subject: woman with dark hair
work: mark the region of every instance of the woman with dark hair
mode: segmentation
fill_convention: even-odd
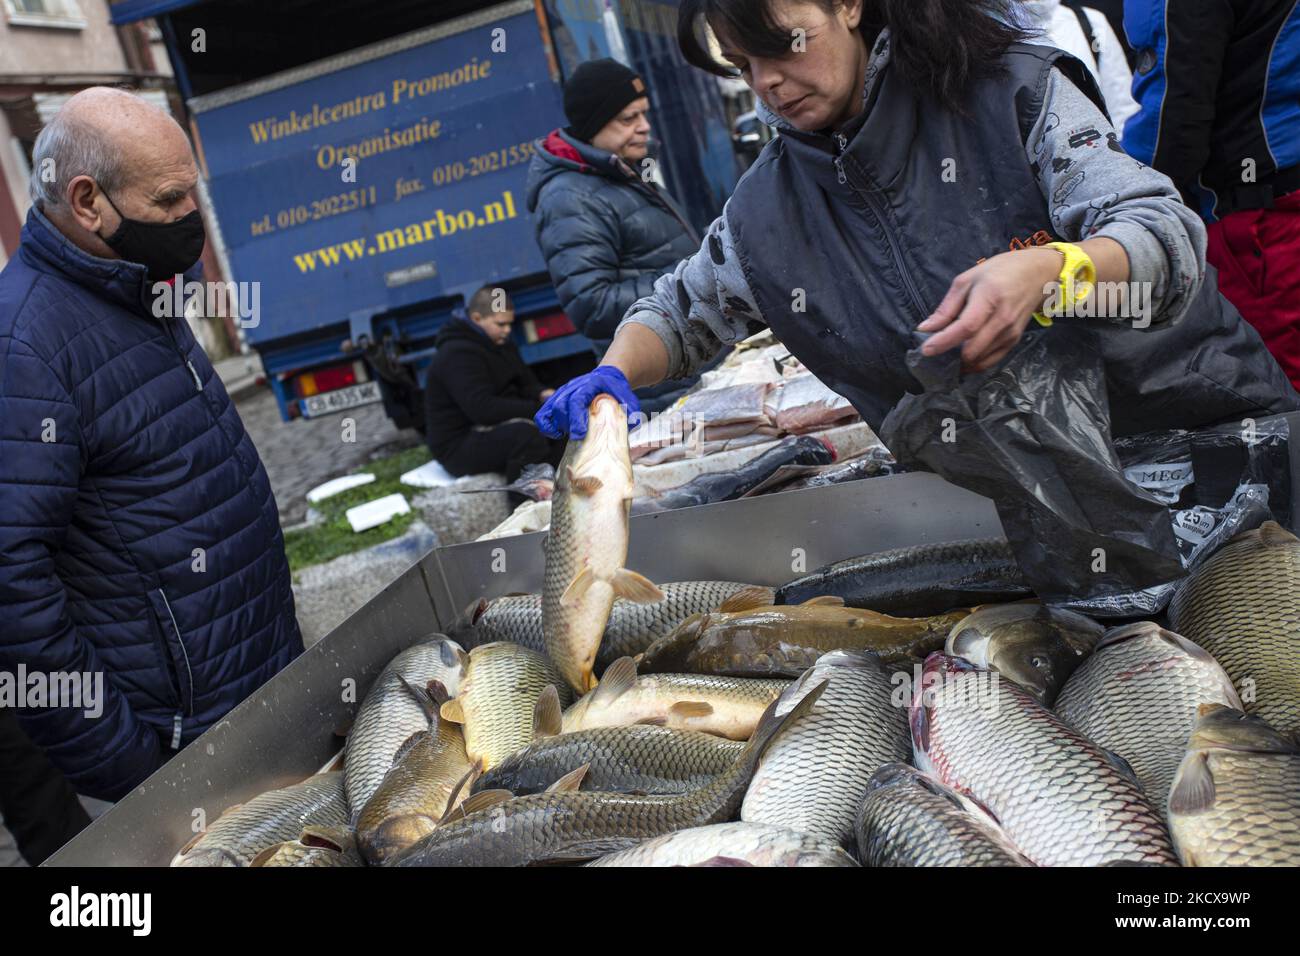
[[[728,344],[767,326],[825,383],[848,398],[874,429],[905,394],[922,390],[903,359],[912,348],[932,357],[959,348],[966,375],[991,370],[1035,335],[1059,335],[1074,350],[1096,350],[1104,363],[1114,435],[1167,427],[1194,427],[1295,409],[1300,400],[1250,327],[1222,298],[1204,263],[1205,229],[1166,177],[1123,153],[1089,70],[1060,50],[1025,43],[1013,0],[682,0],[678,40],[689,62],[712,73],[741,76],[761,101],[760,112],[779,132],[740,183],[701,247],[629,310],[600,368],[564,386],[537,414],[538,425],[547,433],[584,435],[587,404],[601,391],[628,401],[631,388],[689,374]],[[703,30],[707,23],[727,64],[715,61]]]

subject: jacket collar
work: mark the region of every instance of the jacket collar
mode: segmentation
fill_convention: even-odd
[[[549,154],[553,161],[585,173],[592,173],[623,181],[634,178],[634,173],[620,157],[576,138],[563,129],[556,129],[543,141],[543,149]]]
[[[70,241],[34,204],[30,209],[22,231],[20,247],[22,253],[33,267],[44,271],[57,273],[85,287],[101,297],[132,311],[153,318],[154,282],[149,280],[144,265],[124,260],[105,259],[86,252]],[[197,263],[185,277],[194,278],[201,267]]]

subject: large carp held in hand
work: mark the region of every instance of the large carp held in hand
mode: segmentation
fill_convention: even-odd
[[[174,866],[503,866],[557,864],[606,866],[956,867],[1300,865],[1300,540],[1272,521],[1236,536],[1183,580],[1166,619],[1114,626],[1033,600],[1004,542],[990,538],[863,554],[788,582],[680,581],[659,587],[627,567],[632,489],[625,409],[604,395],[592,402],[586,439],[570,442],[556,476],[542,592],[478,600],[451,631],[414,643],[388,663],[362,701],[337,770],[285,781],[221,815],[177,853]]]

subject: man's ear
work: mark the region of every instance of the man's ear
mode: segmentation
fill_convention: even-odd
[[[476,324],[481,324],[484,318],[483,315],[476,311],[470,311],[468,314],[470,319]]]
[[[95,233],[102,231],[104,221],[94,202],[97,188],[94,180],[88,176],[82,175],[74,178],[68,186],[65,196],[72,218],[80,225],[88,231]]]

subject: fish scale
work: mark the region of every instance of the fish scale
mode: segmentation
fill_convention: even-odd
[[[1100,747],[1083,737],[1017,685],[960,660],[935,653],[927,659],[922,684],[915,688],[911,716],[916,766],[986,807],[1021,851],[1037,865],[1095,866],[1111,862],[1175,863],[1169,836],[1160,816],[1134,780],[1130,779]]]
[[[615,599],[596,659],[602,669],[620,657],[638,654],[692,615],[715,609],[729,597],[753,586],[735,582],[719,581],[685,581],[659,585],[665,596],[661,601],[640,603],[620,598]],[[457,630],[455,635],[467,649],[494,641],[514,642],[541,652],[546,652],[542,624],[542,596],[538,594],[501,596],[488,602],[471,623]]]
[[[414,686],[423,687],[436,680],[441,682],[450,696],[458,693],[462,675],[464,652],[456,643],[446,639],[417,644],[399,653],[384,669],[363,701],[349,735],[345,756],[344,783],[353,820],[358,816],[387,773],[399,748],[410,736],[428,728],[428,719],[421,706],[402,683],[403,679]]]
[[[905,763],[885,765],[873,776],[855,822],[858,856],[863,865],[875,867],[936,867],[941,866],[1008,867],[1031,865],[999,828],[963,802],[964,798]]]
[[[739,808],[747,785],[766,747],[813,705],[824,688],[814,688],[782,719],[770,707],[737,761],[707,786],[683,795],[637,795],[582,791],[548,792],[516,797],[449,821],[393,861],[398,866],[480,865],[485,866],[525,865],[538,862],[596,858],[674,831],[729,820]]]
[[[1163,807],[1197,718],[1199,704],[1218,703],[1238,708],[1241,704],[1226,673],[1203,649],[1151,622],[1115,629],[1105,636],[1092,655],[1069,677],[1054,708],[1063,720],[1098,745],[1120,755],[1129,763],[1150,800],[1158,807]]]
[[[1241,694],[1248,713],[1258,715],[1278,730],[1300,736],[1300,540],[1271,521],[1252,531],[1238,535],[1192,574],[1174,596],[1169,613],[1171,628],[1207,650],[1223,667]]]
[[[297,840],[305,826],[344,827],[349,820],[341,772],[318,774],[294,785],[265,792],[222,814],[191,847],[177,855],[171,865],[184,867],[225,866],[248,866],[260,852],[279,843]]]
[[[499,642],[478,647],[471,651],[460,693],[455,701],[450,702],[463,718],[466,753],[471,761],[482,759],[485,770],[490,768],[533,741],[534,730],[534,708],[541,693],[550,685],[555,685],[562,705],[572,699],[567,682],[546,656],[518,645]],[[444,703],[443,716],[450,717],[449,705]]]
[[[855,867],[858,863],[833,841],[811,834],[771,825],[740,822],[731,822],[691,828],[649,840],[630,849],[605,856],[588,864],[592,867],[655,867],[741,864],[768,867]]]
[[[1244,726],[1260,719],[1222,708],[1209,708],[1212,712],[1200,720],[1178,772],[1170,802],[1170,823],[1181,862],[1190,866],[1300,866],[1300,746],[1266,725],[1256,729],[1252,737],[1238,735],[1238,728],[1229,728],[1221,741],[1201,739],[1208,726],[1241,719]],[[1207,775],[1210,786],[1200,807],[1178,808],[1178,795],[1197,773]]]
[[[478,779],[473,788],[475,792],[487,789],[506,789],[518,795],[540,792],[570,771],[589,763],[590,767],[583,781],[584,789],[624,792],[635,790],[650,794],[683,793],[704,785],[731,766],[746,744],[708,734],[647,725],[596,728],[545,738],[530,745]]]
[[[882,764],[909,759],[910,741],[905,711],[891,703],[892,686],[888,671],[873,655],[837,651],[827,654],[781,697],[777,713],[787,711],[809,687],[825,679],[830,681],[815,708],[792,726],[768,751],[751,781],[741,810],[742,821],[764,823],[821,835],[850,846],[854,841],[854,820],[872,775]]]

